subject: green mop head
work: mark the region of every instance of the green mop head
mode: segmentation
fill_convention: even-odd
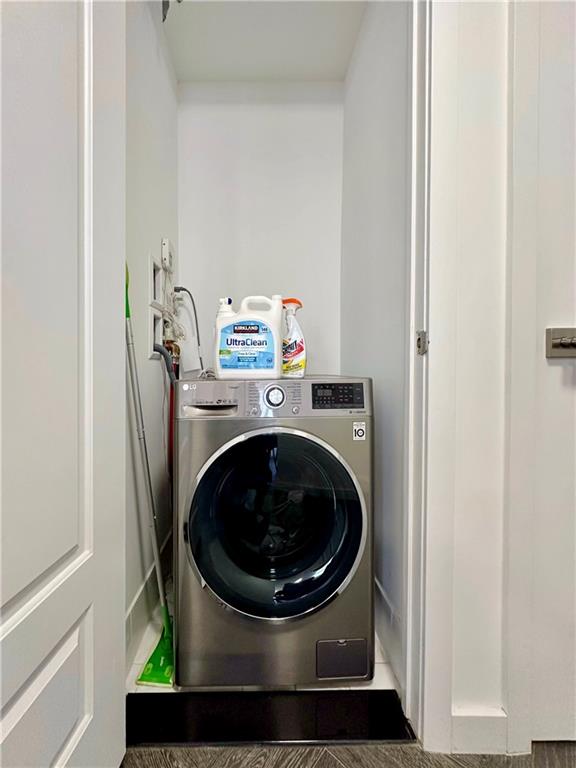
[[[163,610],[163,627],[161,636],[158,643],[149,658],[136,682],[139,685],[162,686],[172,686],[173,682],[174,661],[172,631],[172,625],[170,616],[166,606]]]

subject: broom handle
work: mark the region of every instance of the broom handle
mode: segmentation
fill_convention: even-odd
[[[166,627],[167,607],[158,540],[158,524],[153,493],[145,431],[134,345],[134,340],[131,321],[129,314],[126,318],[126,339],[131,387],[135,411],[137,431],[142,467],[144,473],[146,494],[149,516],[149,523],[157,582],[164,623]]]

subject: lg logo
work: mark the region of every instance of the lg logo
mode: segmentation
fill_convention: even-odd
[[[353,422],[353,440],[358,442],[358,440],[362,441],[366,440],[366,422]]]

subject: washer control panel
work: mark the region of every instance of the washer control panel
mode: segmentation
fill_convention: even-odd
[[[302,404],[302,382],[283,381],[251,381],[246,383],[246,392],[247,410],[246,415],[258,417],[275,417],[293,415],[297,415],[300,411]]]
[[[246,382],[246,415],[253,417],[284,417],[289,418],[305,416],[320,416],[358,414],[366,414],[370,405],[370,380],[344,380],[326,377],[326,379],[310,379],[271,381],[260,381]]]
[[[286,394],[283,388],[278,385],[272,385],[265,390],[264,397],[266,404],[273,408],[280,408],[284,403],[286,399]]]
[[[327,383],[312,383],[312,405],[313,409],[364,409],[364,383],[334,382]]]
[[[178,381],[176,385],[176,418],[286,418],[350,416],[370,415],[372,411],[371,379],[348,379],[327,376],[298,379],[232,381],[208,379]]]

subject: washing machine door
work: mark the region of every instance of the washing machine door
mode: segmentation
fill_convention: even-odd
[[[239,612],[259,619],[275,621],[289,619],[316,610],[339,593],[349,582],[361,557],[366,538],[366,510],[360,487],[341,457],[324,442],[306,433],[286,428],[275,428],[252,432],[227,444],[205,466],[199,476],[188,519],[188,539],[192,561],[206,585],[222,603]]]

